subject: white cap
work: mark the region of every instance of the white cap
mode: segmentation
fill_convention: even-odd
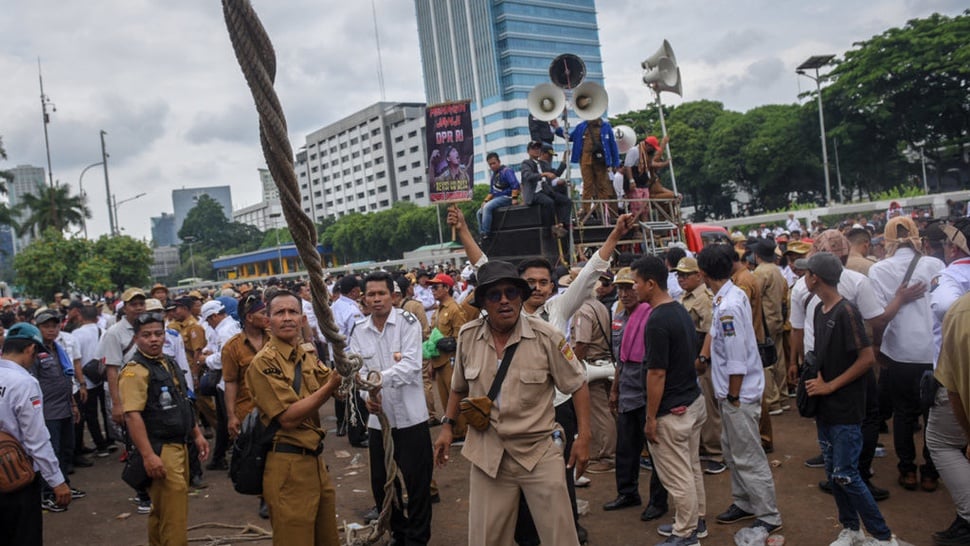
[[[202,320],[206,320],[212,316],[216,314],[225,312],[225,307],[221,302],[216,300],[212,300],[205,303],[202,307],[201,312],[201,316]]]

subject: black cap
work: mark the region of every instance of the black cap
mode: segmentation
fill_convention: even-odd
[[[480,308],[483,306],[485,295],[491,286],[503,281],[510,282],[515,285],[520,289],[523,301],[531,296],[532,290],[531,286],[523,279],[519,276],[517,268],[512,264],[508,262],[496,260],[492,260],[480,267],[477,273],[479,283],[476,287],[473,305]]]

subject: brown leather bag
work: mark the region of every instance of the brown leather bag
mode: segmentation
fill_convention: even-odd
[[[488,428],[490,421],[490,414],[493,401],[498,395],[507,372],[509,365],[518,345],[514,344],[506,348],[505,353],[494,378],[487,396],[461,399],[459,407],[468,424],[477,430],[483,431]]]
[[[20,490],[33,482],[35,475],[32,461],[25,451],[22,445],[12,435],[0,430],[0,493],[12,493]]]

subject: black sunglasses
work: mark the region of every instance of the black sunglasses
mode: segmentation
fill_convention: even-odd
[[[485,294],[485,298],[489,301],[495,303],[500,302],[503,296],[510,301],[517,299],[521,296],[521,291],[518,287],[510,286],[503,289],[505,290],[497,289],[490,290]]]
[[[164,324],[165,320],[163,313],[153,312],[146,312],[148,313],[143,313],[138,316],[135,321],[137,325],[143,325],[155,322],[158,322]]]

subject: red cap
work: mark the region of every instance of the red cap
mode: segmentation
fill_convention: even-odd
[[[444,284],[452,288],[453,288],[455,284],[454,279],[450,276],[444,273],[438,273],[432,280],[431,278],[430,284]]]
[[[647,144],[651,146],[654,150],[658,150],[660,146],[659,145],[659,141],[656,136],[650,135],[652,136],[648,136],[645,140]]]

